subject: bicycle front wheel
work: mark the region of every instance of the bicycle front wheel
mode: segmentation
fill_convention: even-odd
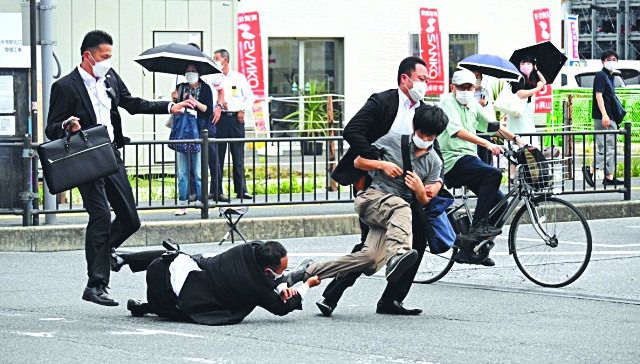
[[[517,266],[526,277],[537,284],[546,287],[563,287],[575,281],[585,270],[589,262],[592,250],[592,237],[588,223],[580,211],[567,201],[554,197],[541,196],[533,198],[530,202],[531,210],[530,215],[526,204],[515,214],[509,233],[509,240]]]
[[[419,283],[426,284],[433,283],[444,277],[451,269],[454,263],[452,258],[457,253],[458,248],[454,246],[446,252],[441,254],[431,254],[429,251],[429,247],[427,246],[414,280],[415,283]]]

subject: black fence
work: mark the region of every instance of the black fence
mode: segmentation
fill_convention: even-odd
[[[124,162],[134,160],[133,166],[129,162],[128,171],[138,210],[175,209],[187,207],[199,209],[202,219],[208,218],[210,209],[220,207],[319,204],[353,202],[352,186],[340,186],[329,176],[346,150],[341,136],[314,137],[210,139],[206,136],[201,139],[173,141],[135,141],[121,149]],[[543,146],[550,151],[550,159],[564,159],[568,178],[556,194],[621,193],[626,201],[631,199],[631,125],[627,122],[624,128],[616,131],[591,131],[523,134],[522,138],[534,145]],[[38,224],[38,216],[45,214],[84,212],[79,192],[75,189],[58,195],[55,206],[38,207],[37,198],[42,195],[42,184],[34,185],[29,160],[34,158],[35,145],[27,139],[21,142],[0,143],[0,151],[13,148],[21,148],[25,167],[20,171],[24,178],[17,202],[11,206],[0,206],[0,214],[23,215],[23,225]],[[594,136],[599,134],[614,134],[622,143],[622,166],[624,185],[587,187],[582,172],[582,166],[589,165],[596,147]],[[209,156],[209,144],[220,145],[224,143],[241,143],[245,146],[244,161],[246,184],[251,199],[235,198],[238,191],[233,190],[231,157],[227,157],[222,178],[223,194],[233,198],[228,202],[221,202],[210,188],[209,158],[218,158],[218,147],[215,155]],[[179,204],[175,163],[170,161],[170,155],[176,161],[176,153],[165,146],[177,143],[200,144],[202,149],[200,153],[201,175],[200,199],[190,199],[186,205]],[[617,162],[619,156],[616,148],[614,158]],[[188,191],[192,190],[190,181]]]

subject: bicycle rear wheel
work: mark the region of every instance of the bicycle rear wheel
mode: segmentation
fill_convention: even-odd
[[[427,284],[435,282],[444,277],[451,269],[454,263],[452,258],[457,253],[458,248],[454,246],[446,252],[441,254],[431,254],[429,251],[429,247],[427,246],[414,280],[414,283],[418,283]]]
[[[563,287],[575,281],[585,270],[589,262],[592,250],[592,237],[587,221],[579,210],[567,201],[555,197],[539,196],[531,200],[533,219],[528,212],[526,204],[515,214],[509,233],[509,240],[517,266],[526,277],[537,284],[546,287]],[[535,222],[549,238],[543,238],[534,228]]]

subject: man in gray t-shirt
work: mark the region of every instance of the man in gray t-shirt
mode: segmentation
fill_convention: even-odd
[[[415,200],[423,206],[431,202],[426,192],[426,187],[440,180],[440,174],[442,163],[439,157],[432,149],[432,142],[447,127],[448,119],[439,107],[423,105],[416,109],[413,120],[414,130],[409,146],[412,171],[404,173],[401,143],[402,134],[387,134],[373,144],[384,151],[379,161],[357,157],[354,162],[355,167],[369,172],[372,177],[372,186],[357,195],[354,206],[363,222],[371,228],[362,250],[328,262],[310,264],[305,271],[304,279],[315,275],[322,279],[333,277],[339,273],[344,274],[355,271],[371,275],[377,271],[386,263],[386,279],[391,282],[396,281],[417,261],[418,253],[412,247],[412,213],[410,205]]]

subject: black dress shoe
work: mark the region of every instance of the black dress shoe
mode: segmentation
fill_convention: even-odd
[[[222,194],[218,195],[217,196],[213,194],[209,194],[208,198],[211,200],[221,202],[230,202],[230,198]]]
[[[123,259],[117,254],[114,248],[111,249],[110,260],[110,270],[114,272],[118,272],[124,265],[125,264]]]
[[[422,309],[416,308],[405,308],[402,302],[397,302],[399,301],[395,300],[390,303],[386,303],[380,300],[377,305],[376,313],[380,314],[403,315],[418,315],[422,313]]]
[[[252,199],[252,196],[248,195],[250,194],[245,193],[243,194],[238,194],[237,197],[239,199],[243,199],[248,200]]]
[[[386,280],[389,282],[395,282],[400,279],[403,274],[416,262],[418,257],[418,253],[415,249],[411,249],[403,254],[395,256],[389,259],[387,263],[386,272]]]
[[[586,165],[582,167],[582,171],[586,182],[589,186],[594,187],[593,175],[594,174],[590,172],[590,168]]]
[[[615,186],[621,186],[621,188],[624,184],[624,181],[616,178],[611,179],[607,179],[606,176],[603,180],[603,185],[608,186],[606,185]]]
[[[127,309],[130,311],[132,316],[137,317],[141,317],[148,313],[151,313],[149,304],[148,303],[144,303],[140,301],[129,299],[127,302]]]
[[[294,269],[287,273],[285,277],[285,281],[288,285],[290,287],[299,282],[302,282],[304,279],[306,270],[310,264],[314,262],[311,258],[304,258]]]
[[[318,301],[317,300],[316,304],[323,316],[328,317],[330,317],[334,309],[336,308],[337,304],[332,304],[325,299],[322,300]]]
[[[495,266],[495,262],[489,257],[488,256],[485,260],[480,263],[481,265],[491,267],[491,266]]]
[[[105,287],[97,286],[99,287],[86,287],[83,293],[82,299],[87,301],[106,306],[117,306],[120,304],[109,296]]]

